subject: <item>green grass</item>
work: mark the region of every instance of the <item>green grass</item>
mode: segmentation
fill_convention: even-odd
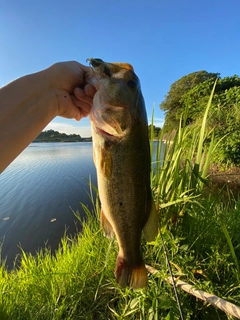
[[[48,249],[42,250],[35,257],[22,252],[21,265],[10,272],[6,270],[3,261],[0,270],[0,319],[42,319],[46,320],[65,319],[147,319],[151,320],[164,319],[179,319],[179,311],[172,286],[165,281],[169,276],[162,240],[159,235],[153,243],[146,243],[143,238],[142,246],[145,262],[160,271],[155,275],[149,275],[149,285],[146,289],[134,291],[127,289],[123,290],[116,285],[113,272],[117,253],[117,243],[103,237],[99,223],[99,204],[96,199],[95,212],[90,212],[83,204],[86,214],[86,220],[82,221],[83,231],[71,239],[64,237],[56,253],[52,254]],[[162,237],[166,247],[172,271],[174,276],[198,288],[217,295],[239,305],[240,297],[240,202],[229,195],[229,201],[222,201],[220,197],[210,194],[206,186],[208,168],[215,147],[214,132],[206,132],[207,111],[206,109],[201,132],[180,125],[173,142],[168,141],[164,146],[160,143],[151,143],[151,148],[156,154],[151,175],[152,189],[158,208]],[[224,313],[186,293],[178,290],[184,319],[234,319]],[[205,150],[205,140],[211,141],[209,149]],[[97,191],[93,187],[91,192]]]
[[[109,297],[114,297],[115,291],[113,284],[112,270],[113,266],[113,250],[110,251],[110,245],[108,241],[104,239],[101,233],[96,219],[90,218],[89,223],[83,222],[84,233],[79,235],[74,239],[70,239],[64,238],[59,249],[53,257],[49,250],[40,251],[36,257],[22,253],[22,259],[20,268],[9,273],[5,270],[4,265],[1,269],[0,290],[0,319],[92,319],[93,315],[98,319],[107,319],[103,316],[107,314],[107,305],[109,302]],[[112,268],[106,268],[109,264]]]
[[[104,238],[100,229],[98,221],[94,216],[89,216],[87,221],[83,223],[83,233],[79,235],[73,240],[65,238],[54,258],[48,250],[39,252],[36,258],[23,253],[20,269],[8,272],[2,266],[0,278],[0,319],[169,319],[179,319],[179,313],[172,287],[164,281],[169,275],[163,250],[162,242],[160,236],[151,244],[143,243],[142,247],[146,263],[151,265],[160,271],[157,275],[149,275],[149,288],[143,290],[133,291],[129,289],[123,290],[116,285],[113,273],[117,251],[116,243]],[[163,231],[163,237],[168,253],[174,276],[199,288],[229,300],[237,304],[240,298],[239,276],[235,258],[240,256],[240,237],[239,233],[240,223],[240,203],[236,201],[235,206],[228,206],[204,200],[205,207],[192,205],[188,208],[190,212],[187,225],[183,224],[181,220]],[[184,292],[179,292],[182,308],[185,319],[228,319],[222,311],[216,310]],[[226,227],[230,244],[227,240],[222,224]],[[235,254],[233,256],[231,246]]]

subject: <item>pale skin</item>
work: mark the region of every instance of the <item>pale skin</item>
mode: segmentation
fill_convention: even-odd
[[[92,104],[92,100],[95,93],[94,87],[84,81],[84,77],[89,68],[74,61],[57,63],[42,71],[22,77],[1,88],[0,89],[0,173],[36,138],[51,120],[58,116],[71,119],[72,117],[78,121],[89,114]]]

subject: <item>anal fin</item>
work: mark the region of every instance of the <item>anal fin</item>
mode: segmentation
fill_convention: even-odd
[[[111,224],[106,217],[102,209],[101,210],[100,221],[102,229],[103,229],[103,233],[105,237],[112,238],[114,237],[114,232],[113,228]]]
[[[156,237],[158,233],[158,217],[157,215],[155,203],[151,195],[151,205],[150,210],[149,217],[143,229],[143,234],[145,238],[148,242],[153,241]]]

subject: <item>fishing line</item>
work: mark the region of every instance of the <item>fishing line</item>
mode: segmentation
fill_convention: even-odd
[[[177,290],[174,277],[172,271],[171,266],[169,262],[167,251],[167,249],[165,245],[164,240],[162,236],[161,229],[159,233],[161,238],[161,239],[165,256],[168,268],[172,282],[173,287],[177,303],[179,310],[181,320],[185,320],[184,319],[180,302],[180,299]]]

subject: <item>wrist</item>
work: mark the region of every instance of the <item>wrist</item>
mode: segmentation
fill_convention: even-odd
[[[68,69],[66,67],[64,63],[55,63],[46,69],[42,71],[45,78],[45,82],[47,85],[48,90],[51,89],[55,90],[68,89],[67,87],[70,85],[70,81],[68,81]],[[71,77],[69,80],[72,80]]]
[[[57,99],[58,91],[54,82],[55,77],[53,77],[53,73],[51,69],[50,70],[51,67],[47,68],[47,69],[40,71],[37,75],[36,81],[36,85],[37,85],[39,90],[37,90],[36,95],[36,100],[39,107],[44,109],[46,108],[45,112],[49,114],[49,116],[53,118],[57,116],[58,114],[58,103]]]

